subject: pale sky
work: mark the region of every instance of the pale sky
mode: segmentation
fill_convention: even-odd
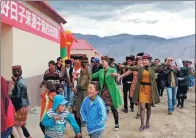
[[[75,33],[88,34],[97,35],[102,37],[125,33],[129,34],[138,35],[140,34],[153,35],[166,38],[171,38],[184,36],[188,35],[195,34],[195,1],[172,1],[168,2],[164,1],[160,2],[151,1],[145,2],[141,1],[135,2],[130,2],[112,1],[114,2],[108,0],[107,2],[102,1],[98,2],[88,1],[52,1],[48,3],[57,10],[57,12],[65,18],[68,23],[64,25],[65,30],[70,30]]]

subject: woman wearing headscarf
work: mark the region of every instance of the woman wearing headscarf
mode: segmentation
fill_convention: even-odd
[[[182,67],[178,73],[177,75],[178,79],[178,85],[177,96],[178,102],[177,107],[180,107],[181,105],[181,110],[184,106],[184,99],[188,98],[187,97],[187,93],[188,89],[189,85],[188,87],[189,75],[187,69],[184,67]]]
[[[110,67],[109,64],[110,60],[109,57],[105,56],[103,57],[101,57],[102,64],[104,69],[102,69],[97,72],[93,74],[92,75],[92,79],[95,78],[99,78],[100,90],[101,90],[100,94],[106,105],[106,106],[110,106],[112,111],[115,122],[115,126],[114,130],[117,131],[119,128],[119,118],[118,114],[117,109],[121,104],[122,106],[122,101],[121,99],[119,90],[115,80],[115,77],[117,77],[115,73],[116,73],[116,71],[115,69]]]
[[[15,82],[14,87],[12,91],[11,99],[13,104],[16,111],[14,115],[15,121],[15,126],[20,136],[20,138],[25,138],[23,131],[24,127],[26,123],[28,112],[28,106],[30,105],[27,92],[27,88],[25,83],[22,77],[21,78],[22,72],[22,70],[20,65],[17,65],[12,67],[12,75],[13,73],[12,80]],[[23,130],[22,128],[23,126]],[[25,129],[26,131],[26,128]]]
[[[151,103],[156,104],[160,103],[159,95],[157,90],[156,83],[156,77],[155,70],[150,66],[150,62],[151,56],[146,54],[145,53],[142,57],[143,62],[143,66],[131,66],[133,67],[121,65],[121,67],[129,69],[133,71],[138,71],[138,78],[133,96],[133,102],[137,104],[138,102],[140,105],[140,113],[141,125],[139,129],[140,131],[144,131],[144,129],[146,129],[150,128],[150,124],[151,108]],[[145,113],[145,107],[147,110],[147,115],[146,124],[144,123]]]

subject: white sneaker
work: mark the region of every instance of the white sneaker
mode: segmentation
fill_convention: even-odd
[[[119,129],[119,124],[115,125],[114,131],[118,131]]]

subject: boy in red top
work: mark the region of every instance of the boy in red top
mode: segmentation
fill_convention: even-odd
[[[41,105],[40,120],[40,127],[43,133],[45,134],[45,128],[42,123],[42,120],[45,115],[49,109],[51,109],[53,105],[53,103],[54,97],[58,94],[54,91],[56,91],[56,88],[54,84],[50,81],[46,81],[45,83],[44,81],[45,90],[46,91],[41,94]]]

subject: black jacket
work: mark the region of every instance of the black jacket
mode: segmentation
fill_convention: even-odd
[[[176,86],[178,86],[178,82],[177,75],[178,71],[176,70],[171,70],[167,65],[164,69],[163,73],[164,73],[166,80],[165,79],[166,83],[166,87],[171,87],[171,72],[173,72]]]
[[[16,111],[17,111],[24,107],[28,107],[30,105],[27,92],[27,87],[23,79],[21,78],[23,77],[20,77],[16,80],[15,85],[12,91],[11,99]]]
[[[183,71],[179,71],[177,74],[177,77],[184,78],[182,80],[178,80],[178,86],[187,86],[188,88],[189,84],[189,76],[188,71],[184,71],[184,74]]]

